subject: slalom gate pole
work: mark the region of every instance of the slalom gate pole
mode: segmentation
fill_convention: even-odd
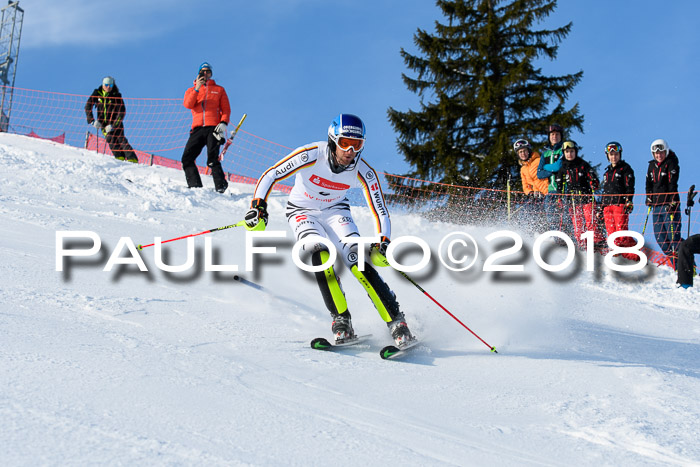
[[[403,271],[397,270],[397,271],[417,288],[422,292],[436,304],[450,316],[466,329],[473,335],[489,348],[491,352],[498,353],[495,347],[491,346],[475,333],[461,321],[456,317],[429,294],[418,284]]]
[[[219,157],[219,161],[223,161],[225,153],[226,153],[229,147],[232,143],[238,131],[242,125],[247,116],[248,115],[244,113],[241,119],[236,127],[231,133],[230,138],[226,141],[223,149]]]
[[[179,237],[166,240],[159,242],[162,244],[179,240],[183,239],[197,236],[209,233],[241,226],[245,226],[245,221],[243,220],[238,223],[226,226],[215,228],[201,232],[184,236]],[[151,243],[153,244],[143,245],[140,244],[136,247],[140,250],[154,245],[156,243]]]
[[[648,209],[647,214],[645,220],[644,227],[643,225],[642,235],[644,235],[647,225],[648,220],[651,210],[651,206],[649,206]]]

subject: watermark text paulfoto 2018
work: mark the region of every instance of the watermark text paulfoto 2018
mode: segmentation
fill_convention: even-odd
[[[618,231],[607,238],[609,250],[604,257],[605,267],[617,272],[631,272],[643,269],[647,264],[647,256],[643,253],[644,239],[642,235],[633,231]],[[538,267],[549,272],[563,271],[571,265],[574,260],[577,249],[570,237],[561,231],[548,231],[536,237],[532,246],[532,256]],[[401,236],[391,241],[386,252],[386,259],[392,267],[402,272],[417,272],[428,266],[432,258],[430,245],[424,240],[415,236]],[[437,257],[443,266],[453,271],[465,271],[475,266],[479,255],[479,248],[475,239],[468,232],[456,231],[445,235],[439,243]],[[92,231],[56,231],[56,271],[64,271],[64,263],[71,258],[90,258],[102,254],[102,242],[99,235]],[[291,252],[292,260],[297,267],[307,272],[319,272],[333,265],[337,256],[336,248],[330,240],[315,236],[296,241]],[[503,260],[519,253],[523,247],[523,238],[516,232],[502,230],[485,235],[485,240],[490,243],[502,240],[509,246],[490,253],[481,264],[482,272],[521,272],[525,270],[524,264],[503,264]],[[121,237],[103,267],[103,272],[110,272],[115,265],[133,265],[143,272],[149,271],[137,247],[129,237]],[[278,254],[275,246],[256,246],[256,240],[267,239],[283,239],[287,237],[287,231],[247,231],[245,237],[245,271],[253,271],[255,256]],[[179,273],[187,271],[194,267],[196,258],[193,238],[187,238],[187,260],[181,265],[168,265],[163,260],[163,249],[160,237],[155,237],[153,247],[153,256],[156,268],[167,273]],[[317,266],[305,264],[299,255],[304,246],[323,243],[331,254],[326,262]],[[206,236],[204,248],[204,272],[239,272],[237,264],[214,264],[212,239]],[[558,238],[563,242],[567,252],[565,259],[557,264],[549,264],[542,256],[543,244],[552,238]],[[357,244],[357,262],[360,270],[364,270],[365,250],[370,244],[380,242],[379,237],[348,237],[342,241],[347,244]],[[580,236],[585,246],[583,250],[586,257],[586,271],[593,271],[595,267],[594,234],[590,230]],[[403,245],[408,245],[412,252],[417,247],[422,253],[419,261],[409,265],[398,263],[394,253]],[[612,258],[625,253],[637,256],[639,261],[617,265]],[[615,240],[621,237],[632,237],[637,242],[633,247],[622,247],[615,245]]]

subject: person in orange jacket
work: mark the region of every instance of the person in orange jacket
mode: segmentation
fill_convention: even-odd
[[[520,173],[524,193],[535,198],[540,198],[548,193],[548,179],[538,179],[537,172],[540,156],[539,152],[533,151],[531,145],[526,139],[518,139],[514,144],[514,151],[518,157],[518,161],[521,166]]]
[[[192,87],[186,90],[183,103],[185,107],[191,110],[193,119],[191,131],[182,156],[182,167],[186,177],[188,188],[203,187],[199,172],[196,164],[196,160],[205,145],[207,149],[207,164],[211,171],[216,191],[220,193],[225,192],[228,186],[219,158],[220,145],[225,142],[227,126],[230,118],[230,105],[225,89],[212,79],[212,67],[208,62],[204,62],[200,66],[198,75]]]
[[[543,207],[543,199],[548,193],[548,187],[549,183],[548,179],[538,179],[537,174],[538,167],[540,160],[540,154],[532,149],[531,143],[524,139],[518,139],[514,144],[513,148],[521,167],[520,172],[523,190],[527,198],[516,212],[520,212],[519,218],[519,222],[536,230],[536,225],[541,224],[540,214],[544,212]]]

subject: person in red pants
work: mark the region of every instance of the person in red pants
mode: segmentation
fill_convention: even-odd
[[[610,165],[606,169],[603,177],[602,194],[603,216],[608,237],[618,231],[629,230],[629,215],[633,209],[633,197],[635,190],[635,176],[632,167],[622,159],[622,147],[619,142],[613,141],[606,145],[605,150]],[[620,237],[614,241],[617,246],[624,247],[633,247],[637,242],[631,237]],[[629,253],[622,253],[623,257],[632,261],[637,261],[639,256]]]
[[[597,219],[594,192],[599,186],[599,180],[595,171],[590,164],[579,156],[579,147],[575,141],[568,140],[562,144],[564,158],[561,168],[556,174],[558,191],[563,194],[572,195],[565,198],[565,202],[569,204],[568,208],[572,221],[574,233],[577,242],[581,248],[586,248],[586,241],[580,237],[587,231],[593,231],[594,248],[598,251],[604,247],[604,239],[597,225]]]

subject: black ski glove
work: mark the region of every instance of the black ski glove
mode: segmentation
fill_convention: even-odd
[[[247,212],[245,217],[246,227],[247,230],[264,230],[267,224],[268,219],[267,204],[264,199],[256,198],[251,201],[251,209]]]
[[[389,266],[388,260],[386,258],[386,253],[388,246],[390,242],[389,238],[385,236],[381,236],[379,243],[375,243],[371,244],[370,249],[370,257],[373,264],[380,267],[384,267]]]

